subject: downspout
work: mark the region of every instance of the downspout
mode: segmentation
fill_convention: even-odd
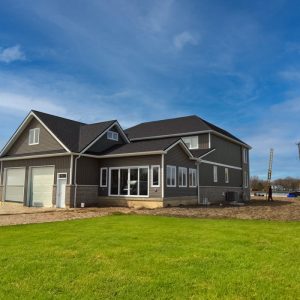
[[[73,205],[75,209],[76,208],[77,198],[77,185],[78,187],[77,182],[77,163],[78,159],[82,156],[80,154],[79,156],[75,158],[74,174],[74,182],[75,186],[74,197],[74,201]]]
[[[164,202],[164,194],[165,190],[164,181],[164,154],[162,154],[161,169],[161,176],[162,192],[162,198]]]
[[[199,163],[200,165],[199,161],[196,163],[197,167],[197,184],[198,188],[197,191],[198,201],[198,205],[200,205],[200,191],[199,176]]]
[[[3,171],[3,163],[1,160],[0,175],[0,186],[2,186],[2,190],[1,193],[2,193],[1,197],[2,195],[1,199],[2,205],[4,202],[4,187],[3,189],[4,184],[2,183],[3,177],[3,173],[2,175]]]

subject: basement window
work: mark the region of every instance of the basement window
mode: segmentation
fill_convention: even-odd
[[[29,132],[29,145],[35,145],[39,144],[39,140],[40,128],[33,128],[35,129],[30,129]]]
[[[107,139],[115,141],[118,141],[118,137],[119,137],[118,133],[113,131],[108,131],[107,134]]]

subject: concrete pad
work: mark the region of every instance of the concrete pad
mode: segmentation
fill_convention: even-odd
[[[27,207],[20,203],[4,202],[0,202],[0,215],[11,215],[29,213],[36,213],[41,212],[54,211],[59,210],[56,208],[49,208],[31,207]]]

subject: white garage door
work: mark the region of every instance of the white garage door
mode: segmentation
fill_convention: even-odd
[[[31,205],[33,206],[44,207],[51,207],[52,205],[52,198],[54,179],[54,167],[33,167],[31,170]]]
[[[25,173],[25,168],[8,168],[10,169],[6,169],[5,188],[5,201],[8,201],[23,202],[24,196]]]

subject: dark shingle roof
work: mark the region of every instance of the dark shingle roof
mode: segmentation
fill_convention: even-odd
[[[195,132],[211,130],[215,131],[246,145],[245,143],[230,133],[225,130],[218,127],[210,123],[195,115],[171,119],[162,120],[142,123],[127,129],[125,131],[129,138],[130,139],[136,139],[149,138],[155,136],[157,137],[160,136],[178,134],[188,134],[192,132]]]
[[[123,154],[138,153],[142,152],[159,151],[163,151],[165,150],[179,140],[181,139],[179,138],[165,138],[167,139],[163,139],[149,140],[132,142],[128,144],[114,146],[107,151],[101,154],[102,155],[108,155]]]
[[[213,150],[215,149],[190,149],[190,151],[193,155],[194,157],[198,158],[212,151]]]
[[[78,152],[82,150],[93,141],[98,136],[106,130],[110,126],[115,122],[114,120],[92,124],[87,124],[80,122],[56,116],[33,110],[32,112],[48,127],[51,131],[70,151],[74,152]]]

